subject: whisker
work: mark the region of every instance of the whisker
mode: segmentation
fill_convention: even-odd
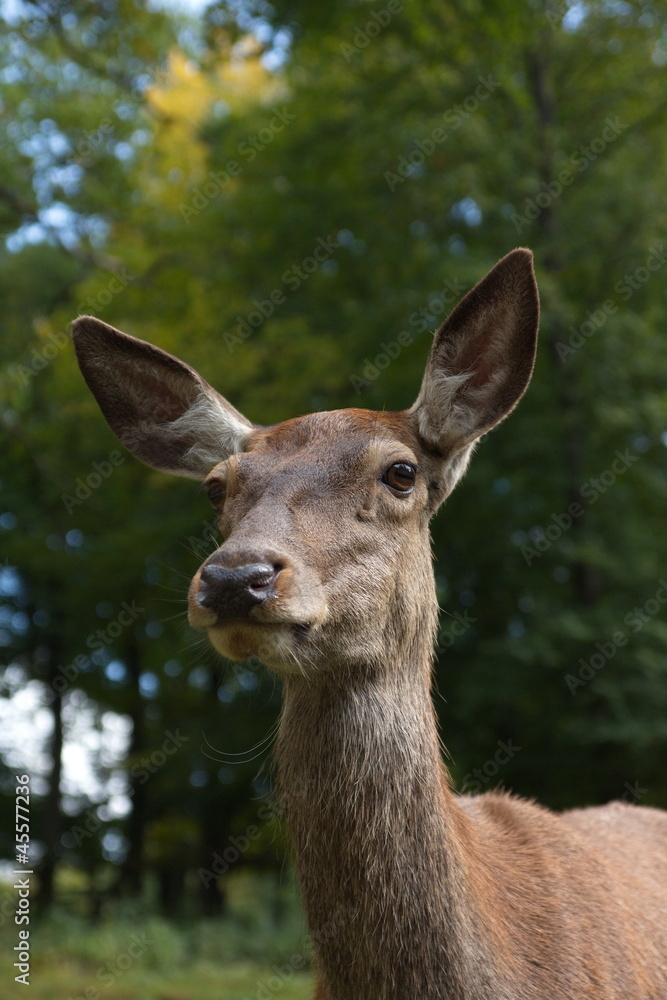
[[[191,579],[191,575],[183,572],[172,565],[160,561],[156,561],[156,565],[160,568],[166,571],[171,574],[172,573],[183,578],[184,579],[189,581]]]
[[[253,747],[243,752],[226,752],[218,750],[210,744],[204,732],[202,730],[202,736],[206,744],[216,755],[215,758],[206,753],[202,745],[202,753],[210,759],[223,763],[230,764],[242,764],[249,763],[261,756],[268,749],[275,739],[278,727],[278,720],[271,727],[267,735]],[[235,760],[229,758],[240,758]],[[257,754],[253,752],[257,750]]]
[[[171,621],[182,618],[183,616],[187,616],[187,609],[184,609],[172,615],[167,617],[163,617],[159,618],[160,623],[165,623]]]

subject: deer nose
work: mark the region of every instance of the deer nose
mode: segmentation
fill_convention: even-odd
[[[197,603],[201,606],[215,613],[219,621],[247,618],[252,609],[275,595],[274,584],[280,570],[279,567],[266,563],[255,563],[229,569],[217,563],[212,563],[201,569]]]

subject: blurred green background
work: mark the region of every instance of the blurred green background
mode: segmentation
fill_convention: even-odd
[[[440,0],[171,2],[7,0],[1,5],[0,136],[0,484],[0,712],[2,997],[20,996],[12,968],[15,774],[31,775],[32,996],[180,1000],[293,998],[309,996],[309,952],[279,819],[271,802],[270,744],[280,701],[280,685],[256,663],[223,664],[186,625],[184,600],[189,577],[217,542],[211,511],[195,484],[148,470],[126,453],[108,430],[76,367],[67,331],[76,313],[87,312],[184,358],[257,423],[341,406],[398,409],[414,400],[433,331],[463,293],[502,255],[519,244],[534,249],[543,308],[539,357],[532,388],[513,417],[481,444],[469,474],[433,524],[441,616],[435,698],[457,788],[475,792],[502,785],[559,809],[616,798],[667,807],[666,516],[667,481],[667,127],[667,11],[663,4],[625,0],[506,3]]]

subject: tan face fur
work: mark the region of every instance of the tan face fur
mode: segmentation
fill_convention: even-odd
[[[352,681],[363,672],[389,671],[416,639],[431,634],[436,622],[436,608],[427,521],[464,472],[475,441],[508,414],[526,389],[534,364],[539,307],[530,251],[513,250],[462,300],[435,335],[417,401],[409,410],[387,414],[355,409],[315,413],[266,428],[251,423],[186,363],[91,317],[81,317],[72,327],[80,367],[111,427],[130,450],[150,466],[201,480],[217,511],[224,542],[196,573],[188,593],[189,620],[194,627],[206,629],[214,647],[235,660],[255,655],[280,675],[333,676]],[[243,605],[228,581],[256,568],[257,580],[245,580]]]
[[[345,410],[308,415],[250,435],[244,450],[212,469],[203,486],[221,499],[215,504],[225,544],[206,561],[232,566],[268,561],[280,567],[273,597],[250,611],[248,620],[209,624],[216,616],[198,603],[200,570],[194,577],[189,591],[189,616],[192,626],[208,628],[209,639],[222,654],[236,660],[255,655],[278,673],[315,673],[329,670],[379,668],[386,658],[385,637],[403,601],[402,578],[429,571],[427,535],[429,514],[442,488],[434,478],[434,462],[421,447],[412,418],[405,414],[380,414],[364,410]],[[402,493],[381,480],[396,462],[416,469],[414,487]]]

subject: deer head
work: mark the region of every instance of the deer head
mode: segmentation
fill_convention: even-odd
[[[539,308],[530,250],[518,249],[508,254],[461,301],[435,335],[418,397],[411,409],[390,413],[353,409],[314,413],[265,428],[251,423],[189,366],[154,346],[120,332],[93,317],[80,317],[72,327],[79,365],[111,428],[130,451],[153,468],[201,480],[218,516],[224,542],[196,572],[188,593],[189,619],[194,628],[206,629],[214,647],[233,660],[255,655],[278,674],[336,678],[395,669],[412,646],[431,638],[437,612],[430,553],[428,521],[464,473],[475,442],[514,409],[529,383],[534,361]]]

